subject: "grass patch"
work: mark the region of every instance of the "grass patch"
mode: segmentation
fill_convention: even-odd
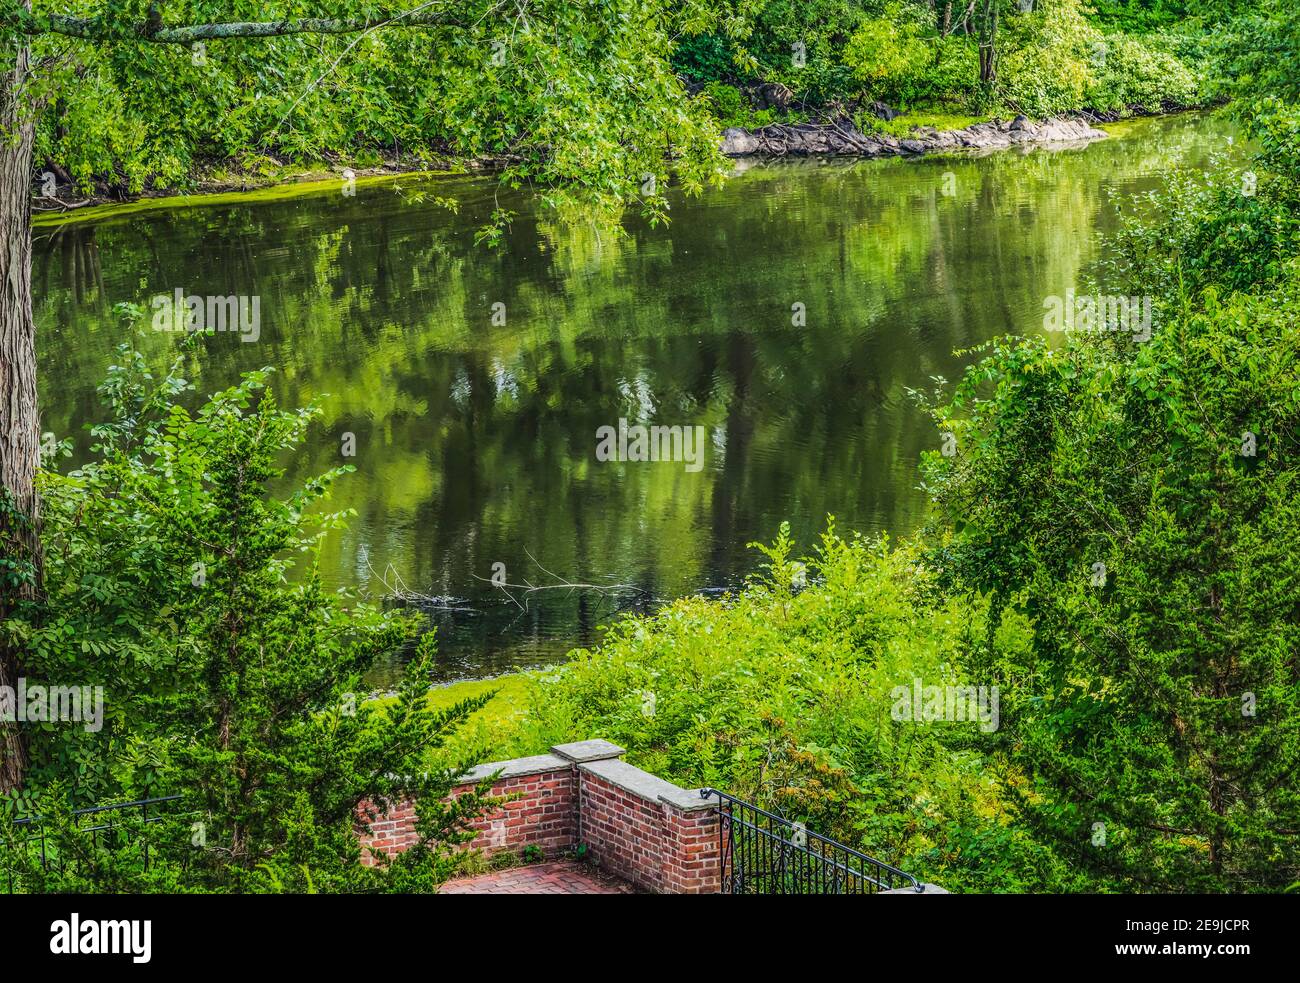
[[[911,135],[914,128],[928,126],[940,131],[962,129],[973,124],[990,120],[991,116],[986,115],[974,116],[922,110],[902,114],[891,121],[886,121],[862,112],[855,121],[864,132],[871,132],[893,136],[902,139]]]
[[[428,697],[430,704],[437,709],[450,707],[461,701],[495,691],[495,695],[485,707],[475,713],[454,736],[447,747],[436,753],[431,763],[454,759],[472,759],[477,763],[502,759],[527,712],[528,696],[535,684],[533,675],[524,673],[514,673],[487,679],[464,680],[431,689]]]
[[[523,712],[526,696],[532,684],[528,676],[519,672],[486,679],[462,680],[432,689],[429,694],[430,705],[439,709],[449,707],[463,700],[479,696],[495,690],[497,694],[487,706],[476,714],[476,718],[494,722],[507,722]]]

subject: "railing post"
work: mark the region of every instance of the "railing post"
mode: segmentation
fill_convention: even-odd
[[[660,796],[664,807],[665,865],[665,890],[669,893],[692,894],[715,894],[722,888],[721,861],[722,840],[720,816],[713,802],[700,797],[697,791],[689,790],[670,796]]]

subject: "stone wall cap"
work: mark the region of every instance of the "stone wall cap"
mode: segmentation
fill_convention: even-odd
[[[705,797],[700,796],[701,789],[679,789],[676,793],[660,795],[660,800],[680,811],[689,812],[703,811],[717,808],[721,803],[721,799],[715,793]]]
[[[604,739],[591,739],[582,741],[556,745],[551,748],[552,753],[572,762],[579,763],[619,758],[626,750]]]
[[[667,797],[683,796],[684,792],[681,788],[665,780],[618,759],[604,759],[581,763],[577,766],[581,772],[594,775],[632,794],[648,801],[656,803]]]
[[[571,767],[571,761],[554,754],[543,754],[533,756],[476,765],[468,771],[459,779],[458,784],[476,783],[500,771],[499,780],[560,771],[568,771]]]
[[[879,894],[886,895],[921,894],[949,894],[952,893],[932,883],[923,882],[921,885],[922,890],[918,891],[914,888],[910,886],[904,888],[900,888],[880,891]]]

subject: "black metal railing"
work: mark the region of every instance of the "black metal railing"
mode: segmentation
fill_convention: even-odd
[[[805,894],[869,894],[909,887],[919,893],[925,888],[914,876],[761,808],[717,790],[706,788],[700,790],[701,798],[718,800],[721,893],[764,895]]]
[[[165,796],[75,810],[71,814],[77,826],[77,833],[89,836],[91,853],[106,848],[120,849],[134,845],[131,835],[141,827],[169,818],[160,807],[180,799],[180,795]],[[27,850],[39,849],[41,869],[49,870],[52,864],[58,866],[68,862],[51,849],[41,815],[15,820],[11,825],[19,830],[11,837],[18,849]],[[5,875],[6,893],[13,894],[15,886],[15,869],[6,863]],[[149,844],[147,836],[140,841],[142,870],[147,870],[149,865]],[[93,817],[88,825],[81,825],[84,817]],[[29,831],[23,836],[24,826]]]

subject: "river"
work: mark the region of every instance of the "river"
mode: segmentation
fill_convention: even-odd
[[[609,618],[689,593],[732,589],[759,566],[751,540],[771,540],[785,519],[801,547],[812,546],[832,513],[840,529],[907,536],[925,516],[915,465],[940,439],[905,392],[958,376],[969,358],[953,354],[999,334],[1041,331],[1045,297],[1084,287],[1118,218],[1116,196],[1149,189],[1173,166],[1204,167],[1233,131],[1219,117],[1192,114],[1127,124],[1110,138],[1081,148],[1001,151],[981,157],[744,164],[722,188],[693,199],[671,194],[671,224],[656,228],[629,216],[622,236],[563,222],[533,199],[504,193],[486,177],[413,177],[294,195],[255,195],[241,201],[129,211],[35,229],[34,278],[44,430],[77,437],[77,460],[90,444],[85,427],[103,418],[94,390],[125,334],[111,306],[181,293],[258,298],[257,341],[229,332],[206,336],[185,369],[203,394],[232,384],[243,371],[271,365],[276,392],[290,405],[320,400],[325,419],[286,467],[293,480],[348,462],[357,470],[338,484],[330,506],[358,512],[347,533],[331,538],[321,559],[327,582],[379,596],[386,584],[444,600],[434,613],[445,677],[478,676],[556,661],[574,646],[594,644]],[[597,430],[620,422],[704,428],[698,461],[598,461]],[[160,368],[171,359],[178,337],[144,321],[133,341]],[[500,248],[475,245],[474,233],[498,206],[518,212]],[[493,574],[537,591],[498,588]]]

